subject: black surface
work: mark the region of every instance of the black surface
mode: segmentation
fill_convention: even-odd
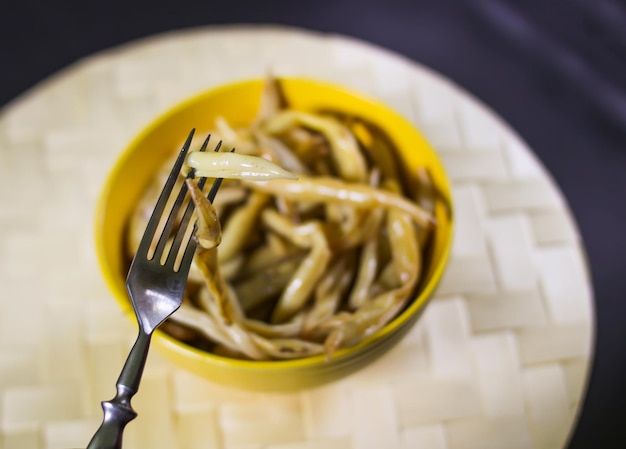
[[[41,80],[85,56],[144,36],[187,27],[232,23],[283,24],[353,36],[385,47],[439,71],[481,99],[503,117],[530,145],[554,177],[566,197],[577,220],[588,253],[596,297],[597,333],[594,367],[582,414],[569,448],[626,448],[626,398],[625,311],[626,274],[621,266],[626,252],[626,210],[621,199],[626,190],[626,4],[617,0],[526,1],[498,0],[455,1],[447,0],[407,1],[340,0],[332,2],[276,1],[198,1],[141,2],[29,1],[2,6],[0,10],[0,105],[5,105]]]

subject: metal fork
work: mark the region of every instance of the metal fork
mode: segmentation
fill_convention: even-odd
[[[184,182],[171,209],[153,254],[150,250],[156,232],[189,149],[195,130],[192,130],[177,158],[160,195],[128,273],[126,283],[127,291],[132,303],[139,327],[138,337],[129,354],[116,384],[117,392],[112,400],[102,402],[104,417],[101,425],[92,438],[86,449],[108,449],[121,448],[123,431],[126,425],[137,416],[130,403],[131,399],[137,392],[147,357],[152,334],[159,325],[180,307],[190,267],[197,244],[196,238],[191,237],[186,245],[181,259],[179,255],[194,207],[193,202],[189,201],[168,252],[168,241],[172,233],[177,217],[187,195],[187,188]],[[217,178],[208,195],[209,201],[213,201],[222,180]],[[204,142],[200,151],[205,151],[210,135]],[[205,184],[206,178],[201,178],[198,183],[200,188]],[[216,146],[215,151],[219,151],[221,141]],[[193,169],[187,177],[194,177]]]

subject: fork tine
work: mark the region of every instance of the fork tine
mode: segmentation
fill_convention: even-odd
[[[209,141],[211,137],[211,134],[208,134],[203,143],[199,151],[203,152],[204,151],[205,151],[208,145]],[[221,140],[220,142],[218,145],[222,144],[221,143]]]
[[[191,259],[194,255],[197,244],[197,240],[193,238],[189,239],[189,240],[179,266],[181,271],[185,270],[189,271],[189,268],[191,264]],[[216,178],[206,198],[212,203],[222,183],[223,178]],[[222,142],[220,141],[217,145],[215,151],[219,151]],[[195,223],[192,234],[195,234],[197,227]],[[231,151],[231,153],[235,151],[234,147]],[[207,179],[203,178],[205,180]]]
[[[137,255],[147,256],[147,255],[157,228],[171,192],[176,182],[176,180],[184,162],[196,129],[192,129],[180,152],[170,173],[151,216],[137,251]]]
[[[173,267],[175,269],[174,265],[180,249],[180,247],[187,231],[188,224],[191,219],[194,209],[193,201],[190,200],[188,203],[171,246],[170,251],[164,265]],[[199,178],[198,186],[201,191],[206,181],[206,177]],[[205,141],[200,150],[201,151],[205,151],[210,137],[210,135]],[[220,140],[213,152],[219,152],[222,143]],[[211,191],[215,189],[215,184],[221,184],[221,178],[215,181]],[[193,178],[195,170],[191,170],[188,178]],[[185,251],[186,252],[189,248],[189,242],[185,250]],[[184,261],[181,261],[181,266],[185,266]],[[215,197],[215,192],[212,197]],[[190,241],[195,239],[191,238]]]
[[[192,260],[193,259],[198,242],[195,238],[191,237],[189,240],[185,248],[184,254],[176,271],[186,277],[190,269]],[[194,234],[195,232],[195,225],[194,227]]]
[[[179,212],[183,204],[187,194],[187,186],[183,183],[176,198],[161,234],[153,255],[151,259],[155,258],[160,259],[165,249],[170,237],[172,229],[175,223]],[[165,265],[172,265],[173,261],[170,262],[170,257],[173,253],[175,259],[182,239],[188,224],[189,217],[185,218],[193,209],[193,205],[189,202],[186,209],[171,247]],[[207,148],[211,135],[209,134],[205,139],[199,151],[203,152]],[[206,178],[201,178],[199,182],[199,187],[203,188]],[[193,178],[196,170],[192,169],[186,177]]]
[[[192,237],[189,239],[185,248],[184,253],[179,265],[175,267],[176,259],[180,251],[181,243],[186,233],[187,227],[192,215],[195,206],[190,202],[181,222],[181,224],[176,235],[169,254],[165,264],[165,266],[171,266],[174,271],[178,271],[183,267],[187,267],[190,263],[189,257],[193,257],[197,244],[197,240],[193,236],[197,229],[197,225],[195,223],[191,234]],[[217,178],[214,183],[211,190],[214,194],[209,193],[209,200],[212,202],[218,189],[222,182],[223,178]],[[202,188],[202,187],[199,181],[199,187]]]
[[[171,208],[164,227],[163,228],[159,237],[157,245],[151,258],[149,258],[159,260],[169,240],[170,235],[180,208],[181,208],[187,193],[186,186],[183,184],[180,189],[174,203]]]

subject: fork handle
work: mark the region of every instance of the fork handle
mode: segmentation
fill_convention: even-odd
[[[101,402],[104,416],[102,422],[86,449],[120,449],[122,445],[122,437],[125,426],[137,416],[130,403],[132,398],[137,392],[147,357],[151,339],[151,335],[140,329],[138,337],[129,354],[116,384],[117,391],[114,399]]]

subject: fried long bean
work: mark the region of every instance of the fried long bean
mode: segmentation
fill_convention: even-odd
[[[340,177],[349,181],[363,182],[367,181],[367,169],[365,160],[358,147],[358,143],[354,136],[345,125],[331,117],[326,117],[295,110],[285,110],[278,113],[266,123],[265,130],[271,134],[280,134],[292,128],[298,124],[322,133],[328,141],[332,149],[331,154],[337,166]]]
[[[313,305],[306,315],[303,331],[305,335],[312,332],[318,325],[333,316],[337,311],[341,303],[342,298],[352,282],[354,277],[355,269],[355,258],[353,253],[348,253],[330,266],[319,283],[315,290],[315,300]]]
[[[366,302],[353,313],[343,313],[323,324],[322,326],[333,329],[325,340],[325,346],[329,357],[340,347],[353,345],[377,331],[399,313],[406,304],[417,282],[420,268],[417,235],[412,221],[407,215],[396,209],[391,209],[388,214],[388,231],[392,255],[392,262],[398,271],[398,277],[402,283],[400,287],[385,292]]]
[[[300,225],[294,225],[282,216],[271,210],[266,210],[263,214],[262,220],[269,228],[285,237],[298,246],[310,250],[308,254],[302,261],[285,288],[272,315],[272,322],[277,323],[285,321],[298,311],[307,301],[315,285],[319,280],[325,270],[331,255],[321,224],[317,222],[311,222]]]
[[[236,255],[245,245],[251,232],[254,230],[257,219],[268,199],[267,195],[260,193],[252,193],[249,197],[245,205],[237,209],[232,215],[224,227],[219,252],[219,260],[224,261],[228,260]]]
[[[350,293],[348,301],[350,308],[355,309],[362,306],[369,296],[371,286],[374,281],[378,271],[380,262],[378,251],[380,235],[377,233],[363,245],[357,273],[355,283]]]
[[[253,190],[274,195],[294,201],[323,202],[335,202],[351,204],[355,207],[367,209],[378,206],[388,208],[398,208],[411,216],[415,222],[422,226],[432,226],[435,222],[435,217],[413,202],[395,193],[385,190],[373,188],[365,184],[350,183],[333,178],[325,177],[310,177],[302,176],[296,181],[278,179],[271,182],[264,181],[245,184]]]

